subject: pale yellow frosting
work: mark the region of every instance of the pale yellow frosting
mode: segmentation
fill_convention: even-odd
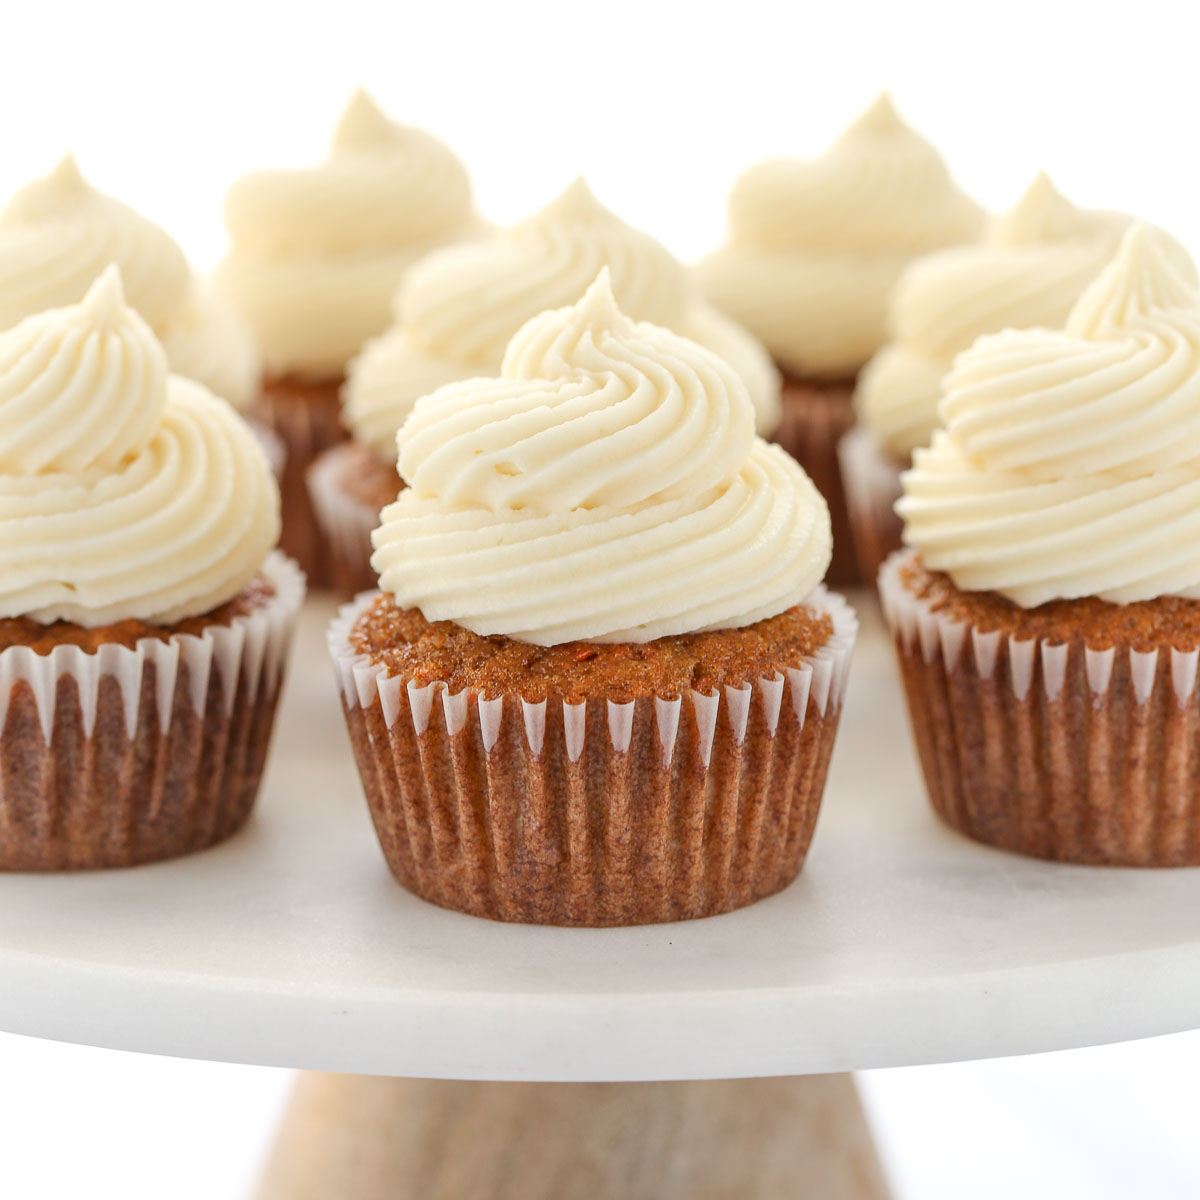
[[[700,264],[700,277],[710,299],[760,338],[781,365],[796,375],[833,378],[853,375],[884,341],[887,298],[904,267],[915,257],[934,248],[974,240],[984,217],[979,207],[956,187],[936,149],[901,120],[885,95],[848,128],[824,155],[814,160],[770,159],[752,166],[735,182],[728,202],[728,242]]]
[[[206,280],[194,278],[184,305],[160,336],[172,371],[198,382],[243,412],[261,392],[262,361],[252,332],[237,310],[217,293]]]
[[[942,250],[919,259],[906,270],[892,296],[890,317],[891,339],[861,374],[854,402],[860,420],[896,458],[907,458],[916,447],[928,443],[936,426],[942,379],[951,368],[954,356],[984,334],[1007,328],[1061,327],[1079,296],[1109,261],[1132,218],[1122,213],[1080,210],[1060,195],[1046,176],[1041,173],[1013,209],[992,221],[982,243]],[[1163,242],[1175,268],[1194,282],[1196,271],[1185,249],[1174,241]]]
[[[500,377],[451,384],[419,400],[398,436],[400,473],[410,486],[382,513],[372,561],[384,590],[432,620],[450,619],[480,634],[499,634],[547,646],[573,640],[640,643],[671,634],[748,625],[802,603],[822,579],[831,554],[828,508],[804,473],[786,453],[754,435],[753,410],[744,383],[726,362],[700,346],[655,325],[633,322],[618,310],[607,268],[576,305],[543,313],[526,324],[508,346]]]
[[[367,347],[351,369],[345,392],[345,417],[355,437],[390,459],[395,434],[418,398],[440,383],[498,372],[509,340],[533,315],[575,302],[603,268],[608,268],[619,306],[634,317],[667,327],[695,339],[728,359],[749,388],[760,432],[772,433],[779,422],[779,379],[765,350],[751,335],[701,301],[692,274],[657,241],[627,224],[599,203],[581,178],[541,212],[488,240],[441,250],[410,271],[398,297],[397,326]]]
[[[262,170],[243,177],[230,188],[224,211],[232,248],[216,274],[217,284],[251,322],[270,371],[336,376],[367,339],[383,331],[389,321],[391,296],[408,266],[433,248],[476,231],[468,174],[454,154],[432,134],[390,121],[361,90],[343,113],[326,160],[315,168]]]
[[[905,522],[905,537],[931,569],[946,571],[963,590],[997,590],[1023,607],[1088,595],[1123,604],[1167,595],[1200,596],[1200,294],[1171,264],[1160,237],[1145,225],[1128,230],[1115,259],[1080,297],[1062,330],[1009,331],[984,337],[956,359],[940,406],[943,424],[929,449],[918,450],[897,508]]]
[[[78,302],[107,265],[115,263],[121,272],[129,302],[157,332],[163,331],[184,305],[191,273],[181,249],[162,229],[119,201],[93,188],[81,175],[73,157],[67,156],[48,174],[32,181],[12,197],[0,214],[0,329],[7,329],[31,315],[55,307]]]
[[[241,409],[257,394],[262,367],[251,331],[234,309],[193,276],[181,249],[165,231],[124,204],[92,187],[81,175],[73,157],[67,155],[53,171],[18,190],[0,215],[0,329],[9,328],[31,315],[79,301],[107,265],[114,264],[120,269],[128,300],[163,342],[172,370],[200,382]]]
[[[0,574],[0,617],[26,616],[47,623],[62,619],[93,627],[126,618],[166,623],[211,610],[238,593],[258,572],[279,534],[279,499],[274,478],[250,430],[230,408],[194,382],[169,374],[165,355],[146,323],[124,301],[119,270],[108,267],[79,304],[34,315],[0,335]]]

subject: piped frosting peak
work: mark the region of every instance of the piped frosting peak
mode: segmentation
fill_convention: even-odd
[[[383,513],[373,560],[384,589],[431,620],[451,619],[477,632],[548,645],[579,639],[642,642],[670,634],[750,624],[802,602],[820,582],[830,557],[829,515],[823,501],[793,459],[755,436],[753,406],[737,373],[711,352],[658,326],[631,320],[619,309],[609,273],[603,270],[578,302],[534,317],[512,338],[499,378],[451,383],[419,401],[398,435],[400,472],[409,485]]]
[[[1115,258],[1078,300],[1063,330],[1008,331],[982,338],[955,360],[940,408],[946,429],[936,435],[930,449],[918,452],[898,508],[906,523],[905,536],[932,569],[945,570],[965,590],[997,590],[1024,607],[1089,595],[1122,604],[1167,595],[1200,596],[1200,296],[1170,263],[1159,234],[1141,224],[1127,231]]]
[[[169,375],[165,355],[146,323],[125,301],[119,269],[109,265],[79,303],[33,315],[0,336],[0,617],[27,617],[47,623],[66,619],[89,627],[132,618],[166,624],[213,609],[236,594],[258,572],[279,534],[279,501],[274,479],[251,432],[230,407],[193,382]]]

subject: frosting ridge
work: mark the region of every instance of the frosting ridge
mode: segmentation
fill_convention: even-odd
[[[702,303],[692,274],[657,240],[630,226],[600,204],[583,179],[576,179],[554,201],[527,219],[485,241],[460,245],[436,252],[410,272],[397,296],[396,326],[366,348],[353,365],[344,394],[346,419],[357,439],[372,446],[382,457],[390,456],[395,433],[432,380],[440,383],[498,372],[510,339],[526,321],[539,313],[575,302],[604,267],[609,271],[612,289],[624,312],[695,338],[729,359],[750,388],[760,430],[771,433],[779,422],[779,380],[762,346],[736,324]]]
[[[0,616],[26,616],[45,623],[66,619],[89,627],[132,618],[167,624],[214,608],[238,593],[258,571],[279,534],[278,495],[273,477],[249,429],[233,411],[196,383],[169,374],[164,353],[144,321],[124,301],[118,268],[109,266],[79,304],[34,315],[0,336],[0,521]]]
[[[33,314],[78,302],[107,265],[114,264],[121,270],[127,301],[149,324],[163,344],[173,371],[197,380],[240,409],[247,406],[259,388],[261,365],[251,331],[231,307],[193,276],[181,249],[166,232],[121,202],[98,191],[83,178],[73,157],[67,154],[50,174],[32,181],[14,195],[0,215],[0,329],[10,328]]]
[[[452,151],[430,133],[391,121],[360,88],[341,117],[325,161],[311,168],[258,170],[236,181],[227,194],[224,213],[232,247],[215,275],[221,289],[249,319],[271,370],[338,374],[366,340],[386,327],[391,297],[406,268],[432,248],[475,232],[476,223],[467,172]]]
[[[853,375],[883,341],[887,296],[904,266],[914,257],[937,247],[974,240],[982,223],[982,210],[955,186],[937,150],[901,120],[886,94],[847,128],[824,154],[817,159],[773,158],[752,165],[735,181],[728,202],[728,241],[699,265],[708,298],[760,337],[777,360],[796,374],[828,377]]]
[[[480,634],[497,633],[547,646],[573,640],[642,642],[669,634],[748,625],[803,601],[821,581],[831,549],[828,509],[805,475],[785,453],[756,437],[746,387],[726,362],[690,341],[651,324],[634,322],[619,310],[605,269],[576,305],[543,313],[523,326],[508,347],[500,377],[451,384],[419,400],[398,436],[400,472],[409,485],[383,513],[372,560],[384,589],[431,620],[450,619]]]
[[[13,195],[0,214],[0,329],[9,328],[37,311],[78,302],[105,267],[114,262],[120,267],[128,299],[155,331],[160,333],[180,310],[188,289],[190,270],[181,249],[165,231],[127,206],[87,184],[72,155],[66,155],[51,172],[30,182]]]
[[[905,541],[919,549],[927,566],[945,571],[965,590],[996,590],[1024,607],[1086,595],[1122,604],[1167,595],[1200,596],[1200,297],[1172,265],[1164,241],[1150,228],[1137,223],[1125,234],[1116,257],[1078,299],[1063,330],[1008,331],[982,338],[956,359],[940,409],[946,429],[935,434],[931,448],[917,452],[897,509],[905,522]]]
[[[943,378],[950,369],[955,355],[982,335],[1006,328],[1061,327],[1079,296],[1109,261],[1133,218],[1121,213],[1080,209],[1061,195],[1043,172],[1036,178],[1013,209],[992,221],[981,243],[942,250],[919,259],[906,270],[893,293],[890,310],[891,340],[863,370],[854,400],[860,420],[897,459],[906,459],[917,446],[927,444],[938,424],[937,406]],[[1194,281],[1196,272],[1184,247],[1162,235],[1173,266]]]

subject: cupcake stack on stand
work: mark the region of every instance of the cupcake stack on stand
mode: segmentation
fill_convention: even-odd
[[[263,798],[252,815],[302,581],[278,554],[279,496],[263,454],[231,408],[166,365],[205,358],[227,318],[145,223],[82,185],[68,163],[0,220],[0,261],[74,190],[61,240],[80,287],[15,312],[0,338],[0,556],[0,1029],[136,1050],[353,1073],[304,1075],[257,1193],[261,1200],[479,1195],[536,1200],[565,1197],[887,1196],[848,1070],[1063,1048],[1200,1026],[1200,953],[1193,872],[1109,869],[1195,865],[1200,545],[1200,306],[1190,265],[1159,233],[1137,226],[1065,317],[1066,327],[985,336],[956,360],[940,404],[944,431],[914,455],[900,508],[909,545],[882,572],[890,639],[870,616],[846,687],[855,616],[821,585],[831,553],[828,509],[796,462],[767,442],[774,373],[750,336],[689,299],[655,325],[620,293],[621,269],[534,314],[486,370],[448,353],[390,421],[399,464],[379,453],[374,485],[391,488],[374,537],[380,590],[336,614],[327,597],[299,613],[301,643]],[[358,100],[345,139],[374,147],[302,193],[294,256],[323,205],[356,192],[396,129]],[[589,222],[627,246],[630,232],[575,187],[559,245],[568,262]],[[298,405],[327,406],[340,353],[289,382]],[[1040,181],[1031,194],[1052,228],[1080,218]],[[865,124],[882,147],[912,143],[880,109]],[[670,260],[642,244],[655,270],[627,277],[675,286]],[[361,356],[381,355],[413,348],[402,325]],[[176,279],[171,319],[155,317],[155,291]],[[923,802],[913,745],[935,813]]]

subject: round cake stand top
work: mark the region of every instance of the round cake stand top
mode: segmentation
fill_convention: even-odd
[[[305,613],[264,793],[249,828],[222,847],[176,862],[125,871],[74,875],[0,877],[0,1028],[17,1033],[152,1053],[369,1074],[513,1080],[632,1080],[737,1077],[825,1072],[1026,1053],[1143,1037],[1200,1026],[1200,870],[1146,872],[1047,865],[977,846],[939,826],[927,807],[917,773],[889,644],[862,597],[865,620],[825,804],[808,864],[799,881],[780,896],[717,919],[648,928],[576,930],[501,925],[440,910],[409,896],[389,877],[373,835],[352,762],[322,636],[332,605],[313,602]]]

